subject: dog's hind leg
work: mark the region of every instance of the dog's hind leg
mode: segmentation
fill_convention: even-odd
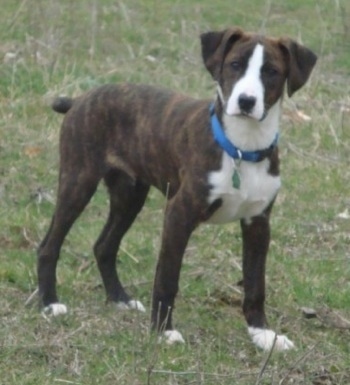
[[[134,180],[124,173],[117,170],[112,170],[105,176],[105,180],[110,196],[110,210],[107,222],[94,247],[94,252],[107,295],[107,299],[117,303],[119,308],[132,308],[144,311],[143,305],[139,302],[131,299],[124,289],[119,279],[116,268],[116,258],[121,240],[130,227],[143,206],[149,190],[149,186],[137,180]]]
[[[38,261],[37,268],[40,299],[45,310],[50,312],[54,315],[65,313],[67,310],[65,305],[59,303],[56,291],[56,268],[61,247],[64,240],[71,227],[83,210],[96,190],[100,178],[97,174],[84,171],[65,173],[61,169],[56,208],[51,223],[50,227],[44,239],[38,249]]]

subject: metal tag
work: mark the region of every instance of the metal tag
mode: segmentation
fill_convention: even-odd
[[[235,169],[232,177],[232,184],[233,188],[238,189],[240,188],[240,177],[238,172],[237,169]]]

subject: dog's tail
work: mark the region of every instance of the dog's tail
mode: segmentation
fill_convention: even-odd
[[[72,107],[73,103],[73,99],[68,97],[58,97],[53,101],[52,105],[52,109],[57,112],[60,113],[64,114]]]

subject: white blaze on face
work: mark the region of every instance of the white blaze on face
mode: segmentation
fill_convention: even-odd
[[[249,60],[247,68],[244,74],[238,82],[234,84],[231,95],[229,97],[226,107],[226,114],[231,116],[240,115],[243,113],[239,105],[239,98],[243,95],[256,99],[255,105],[246,115],[257,120],[260,120],[264,118],[265,111],[264,104],[264,87],[261,78],[261,69],[263,65],[264,53],[264,48],[261,44],[257,44]]]

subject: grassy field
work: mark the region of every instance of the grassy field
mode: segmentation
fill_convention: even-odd
[[[350,383],[350,328],[346,320],[350,320],[350,8],[348,0],[267,0],[263,1],[115,0],[1,0],[0,21],[0,384],[116,384],[121,385],[158,384],[207,384],[224,385],[279,384],[346,385]],[[107,304],[92,253],[92,246],[104,223],[107,213],[107,197],[102,186],[67,238],[62,251],[58,274],[60,296],[69,307],[69,315],[56,319],[44,318],[38,310],[37,299],[29,298],[36,288],[36,248],[48,228],[55,198],[58,164],[58,136],[61,117],[49,110],[50,101],[58,94],[77,95],[93,86],[108,82],[127,81],[158,84],[198,97],[214,96],[214,87],[201,62],[198,34],[202,32],[234,25],[279,36],[293,36],[319,54],[318,64],[307,86],[290,100],[285,99],[280,146],[281,151],[283,186],[272,216],[272,241],[267,268],[267,310],[271,325],[291,338],[297,346],[296,351],[268,356],[254,348],[248,337],[240,307],[242,295],[236,284],[241,278],[240,233],[236,223],[224,226],[202,226],[194,234],[186,253],[174,322],[186,339],[186,345],[169,347],[157,343],[148,332],[149,313],[120,312]],[[160,239],[164,198],[153,189],[137,222],[124,240],[120,257],[121,275],[130,292],[150,308],[152,281]],[[317,318],[307,319],[302,315],[302,306],[316,309]]]

